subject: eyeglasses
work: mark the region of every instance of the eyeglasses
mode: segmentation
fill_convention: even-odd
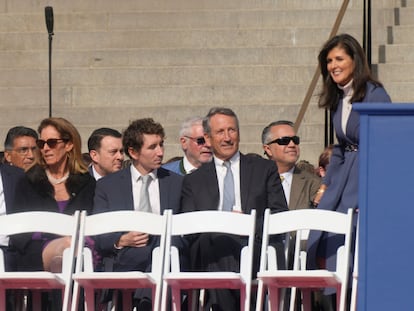
[[[16,152],[20,155],[27,155],[29,152],[30,150],[33,154],[38,147],[36,146],[32,146],[34,147],[22,147],[14,149],[11,149]]]
[[[196,138],[188,136],[184,136],[187,138],[192,140],[199,146],[204,145],[206,142],[204,137],[196,137]]]
[[[36,142],[37,146],[41,149],[43,149],[45,144],[46,144],[51,148],[55,148],[59,142],[68,142],[68,139],[60,139],[52,138],[50,139],[44,140],[38,139]]]
[[[299,145],[300,141],[300,138],[297,136],[285,136],[278,138],[266,144],[269,145],[275,143],[276,143],[279,145],[288,145],[292,140],[295,145]]]

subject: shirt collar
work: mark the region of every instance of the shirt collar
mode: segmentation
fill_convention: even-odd
[[[187,174],[192,171],[198,169],[191,164],[186,156],[184,156],[183,159],[183,165],[184,169]]]
[[[133,166],[135,165],[131,165],[130,168],[131,172],[132,180],[136,181],[140,180],[138,179],[143,175]],[[157,178],[157,169],[155,169],[149,173],[150,174],[147,174],[151,176],[153,180],[156,180]]]
[[[240,152],[238,151],[229,159],[230,163],[234,163],[239,161],[240,157]],[[216,157],[217,156],[213,155],[214,159],[214,161],[216,164],[216,166],[223,166],[223,164],[225,161]]]

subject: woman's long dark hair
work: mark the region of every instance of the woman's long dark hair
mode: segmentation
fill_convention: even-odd
[[[348,56],[349,55],[354,62],[353,81],[353,95],[350,103],[362,101],[366,94],[366,89],[368,81],[378,86],[383,86],[380,82],[373,78],[363,49],[355,38],[348,34],[340,34],[327,41],[322,48],[318,56],[319,65],[323,80],[323,88],[319,98],[319,107],[328,109],[335,111],[337,107],[339,100],[342,95],[342,91],[338,87],[329,74],[327,67],[327,56],[330,51],[336,47],[343,48]]]

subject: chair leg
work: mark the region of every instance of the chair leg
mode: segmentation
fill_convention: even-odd
[[[268,307],[268,311],[275,311],[279,310],[280,305],[279,307],[280,302],[279,298],[280,292],[279,294],[280,290],[278,287],[268,286],[268,301],[269,305]]]
[[[180,288],[172,287],[171,291],[172,303],[172,310],[177,311],[181,311],[181,290]]]
[[[41,311],[42,307],[41,291],[39,290],[32,290],[32,307],[33,311]]]
[[[306,311],[311,311],[311,289],[306,288],[301,290],[302,292],[303,297],[302,301],[303,305],[303,310]]]
[[[122,290],[122,294],[123,302],[122,300],[123,306],[123,310],[132,310],[132,295],[130,290],[124,290],[123,292]]]

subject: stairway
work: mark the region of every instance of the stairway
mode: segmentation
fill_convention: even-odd
[[[44,6],[53,5],[55,18],[52,65],[53,97],[52,115],[66,117],[75,124],[81,133],[84,152],[89,134],[97,127],[107,126],[123,130],[131,120],[150,116],[164,125],[167,134],[165,159],[181,154],[178,142],[178,129],[182,120],[191,115],[205,115],[211,106],[229,106],[239,115],[241,129],[241,151],[262,154],[260,140],[262,128],[269,123],[279,119],[295,120],[316,67],[316,57],[319,49],[328,37],[343,0],[139,0],[89,0],[23,1],[3,0],[0,12],[0,88],[1,95],[0,137],[4,137],[10,127],[20,124],[36,128],[41,119],[48,116],[49,107],[48,86],[48,40],[44,17]],[[302,158],[314,164],[323,148],[323,111],[317,108],[314,96],[300,128]],[[386,28],[394,23],[394,0],[384,0],[373,3],[373,62],[379,61],[379,46],[391,57],[391,46]],[[348,32],[362,39],[362,1],[351,1],[339,32]],[[384,73],[388,64],[379,64],[379,77],[391,92],[398,94],[398,88],[403,88],[402,76],[394,80],[391,75],[393,71],[401,73],[400,64]],[[399,25],[393,36],[395,42],[408,42],[410,36]],[[407,7],[398,9],[401,13],[410,11],[407,0]],[[409,18],[400,13],[400,22]]]

